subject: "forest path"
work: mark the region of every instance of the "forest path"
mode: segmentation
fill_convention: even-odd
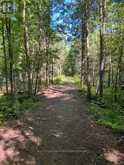
[[[116,139],[113,135],[110,130],[96,125],[94,121],[89,116],[86,110],[87,109],[86,105],[85,100],[81,99],[79,95],[78,90],[73,87],[65,86],[54,87],[44,90],[39,96],[44,105],[40,108],[38,110],[26,113],[23,118],[15,122],[9,123],[8,127],[2,128],[0,130],[0,165],[64,165],[105,165],[124,164],[124,155],[116,147]]]

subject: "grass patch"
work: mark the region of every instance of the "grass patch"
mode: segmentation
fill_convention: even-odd
[[[95,87],[92,87],[91,91],[92,93],[92,97],[91,102],[88,102],[89,105],[90,103],[89,110],[89,111],[96,120],[99,125],[103,125],[112,129],[113,131],[118,132],[124,133],[124,96],[124,90],[118,90],[118,98],[117,102],[114,102],[113,88],[108,88],[104,89],[104,94],[103,98],[97,97],[96,96],[96,91]],[[86,95],[86,90],[84,87],[84,90],[81,90],[81,95]]]
[[[93,103],[91,103],[90,108],[90,112],[95,118],[98,124],[106,126],[113,129],[115,131],[120,132],[124,132],[124,112],[119,109],[120,108],[116,109],[113,109],[103,108],[98,105],[97,105]]]
[[[0,99],[0,124],[2,124],[9,119],[15,119],[19,118],[20,115],[24,112],[28,110],[34,110],[40,106],[41,106],[41,102],[36,98],[30,98],[26,96],[25,96],[20,95],[18,96],[17,97],[13,99],[9,96],[1,96]]]
[[[95,118],[98,124],[103,125],[105,126],[113,129],[113,131],[118,132],[124,132],[124,106],[123,95],[123,91],[118,91],[118,95],[120,99],[115,103],[113,99],[112,90],[113,89],[107,88],[104,92],[104,97],[102,99],[98,97],[97,98],[93,97],[92,101],[91,101],[89,110],[90,112]]]
[[[80,79],[78,75],[75,75],[74,77],[62,75],[55,77],[54,80],[54,84],[57,85],[66,85],[71,84],[76,86],[79,87],[80,83]]]

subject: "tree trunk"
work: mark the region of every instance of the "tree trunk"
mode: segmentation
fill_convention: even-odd
[[[115,79],[114,92],[114,101],[117,101],[118,97],[117,99],[117,92],[118,88],[120,81],[119,83],[120,79],[121,68],[122,62],[123,50],[123,46],[119,46],[119,55],[117,67],[117,71]]]
[[[82,16],[81,21],[81,68],[80,83],[80,87],[82,88],[83,87],[84,75],[85,77],[84,72],[85,68],[84,66],[85,54],[86,50],[86,46],[87,34],[88,36],[87,31],[87,26],[86,28],[87,24],[86,26],[87,22],[87,16],[86,11],[87,13],[86,9],[87,11],[86,6],[86,4],[84,4],[83,18]]]
[[[54,59],[52,59],[52,80],[51,78],[52,81],[52,85],[54,82]]]
[[[95,85],[95,67],[96,69],[95,65],[95,61],[93,61],[92,64],[92,82],[93,88]]]
[[[108,77],[108,87],[112,86],[111,85],[112,79],[112,63],[111,59],[112,61],[111,56],[110,54],[109,60],[109,64]]]
[[[8,95],[8,72],[7,59],[7,55],[5,41],[5,32],[4,25],[4,21],[2,18],[2,32],[3,46],[4,60],[5,71],[5,75],[6,87],[6,92]]]
[[[87,73],[86,77],[87,87],[87,97],[90,101],[91,97],[91,83],[90,80],[91,82],[90,73],[90,60],[89,62],[90,59],[88,50],[89,46],[89,40],[87,36],[87,46],[86,50],[87,62]]]
[[[24,35],[23,33],[24,37],[24,46],[26,58],[26,68],[28,80],[28,94],[29,96],[32,95],[32,89],[31,74],[31,68],[30,63],[30,59],[29,55],[30,57],[29,42],[29,37],[27,24],[26,19],[26,4],[25,0],[23,2],[23,19],[24,31]]]
[[[102,0],[100,4],[100,20],[101,24],[100,31],[100,51],[99,66],[99,96],[102,97],[103,97],[104,81],[104,77],[105,61],[105,54],[104,41],[105,43],[104,39],[105,25],[105,0]]]
[[[48,55],[49,43],[48,38],[45,39],[46,49],[45,47],[46,51],[45,49],[46,53],[46,85],[48,88],[49,82],[49,53]]]
[[[11,42],[12,42],[11,39],[11,19],[9,18],[4,19],[6,20],[6,24],[7,34],[8,44],[8,48],[9,62],[9,75],[10,83],[11,95],[15,94],[14,93],[14,89],[13,76],[13,54]]]

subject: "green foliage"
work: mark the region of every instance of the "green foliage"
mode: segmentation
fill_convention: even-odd
[[[68,55],[65,60],[65,62],[64,73],[69,76],[74,76],[75,72],[76,72],[75,67],[76,57],[74,53],[75,52],[70,51]]]
[[[113,89],[111,88],[106,88],[104,91],[104,96],[103,98],[97,97],[95,92],[95,88],[93,86],[92,91],[92,99],[90,104],[89,111],[95,118],[98,124],[103,125],[110,128],[114,131],[119,132],[124,132],[124,114],[123,97],[124,91],[118,91],[118,95],[119,99],[117,102],[114,101],[113,96]]]
[[[26,99],[25,97],[20,99],[20,96],[17,100],[17,98],[13,99],[9,96],[1,96],[0,101],[0,124],[9,119],[16,119],[24,112],[28,110],[33,110],[41,106],[41,103],[38,99],[34,98],[36,99],[32,98],[28,98]]]
[[[64,74],[67,76],[74,76],[77,72],[78,68],[77,70],[77,65],[78,65],[76,61],[78,57],[79,51],[79,41],[78,40],[74,40],[67,55],[65,59],[64,66]]]
[[[75,75],[74,77],[62,75],[55,77],[54,80],[54,84],[59,85],[66,85],[71,84],[76,86],[79,87],[80,81],[80,80],[79,76]]]
[[[0,122],[5,120],[6,119],[13,118],[17,118],[20,106],[19,102],[17,100],[15,101],[10,98],[11,97],[6,96],[2,96],[0,99]]]
[[[124,132],[124,111],[121,111],[119,105],[115,105],[115,109],[102,108],[98,105],[93,103],[91,103],[90,108],[90,113],[93,114],[93,115],[95,118],[98,124],[103,125],[107,127],[111,128],[115,131],[120,132]]]
[[[99,100],[95,101],[95,102],[93,101],[90,105],[90,110],[89,110],[91,113],[95,118],[98,124],[106,126],[113,129],[114,131],[123,132],[124,132],[124,112],[120,105],[116,103],[111,103],[107,104],[103,101]]]
[[[31,98],[27,98],[29,99],[23,101],[21,105],[21,111],[29,110],[33,110],[36,109],[41,106],[41,102],[38,100],[37,99],[35,100]]]

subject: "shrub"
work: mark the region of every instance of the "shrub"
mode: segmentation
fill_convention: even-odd
[[[113,106],[112,104],[110,108],[110,106],[106,106],[103,108],[98,104],[92,102],[90,105],[90,110],[89,108],[90,113],[94,116],[98,124],[106,126],[113,129],[115,131],[120,132],[124,132],[124,112],[121,108],[120,105],[113,103]]]
[[[21,116],[21,113],[27,110],[31,110],[36,108],[40,106],[41,106],[41,102],[39,101],[38,100],[38,99],[23,97],[24,96],[20,96],[14,99],[13,97],[13,99],[9,96],[2,96],[0,99],[0,124],[4,122],[6,120],[14,118],[15,119],[19,117],[20,114]],[[21,101],[20,99],[21,97]]]

